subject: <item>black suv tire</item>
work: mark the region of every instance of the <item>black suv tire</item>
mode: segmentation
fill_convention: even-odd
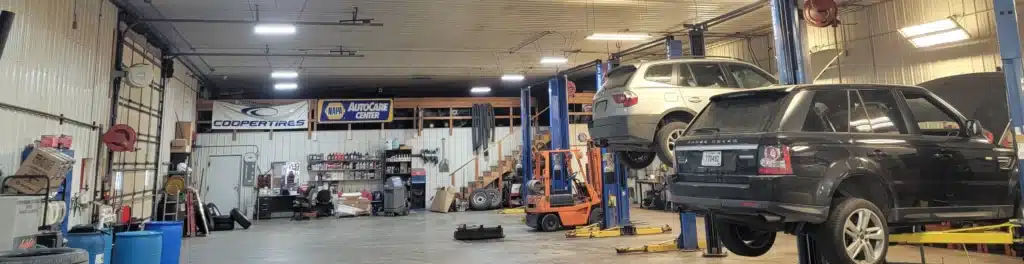
[[[656,154],[652,152],[639,152],[623,151],[619,153],[620,157],[624,164],[631,169],[641,169],[645,168],[651,164],[655,158]]]
[[[885,217],[877,206],[867,200],[856,198],[839,198],[833,202],[830,215],[817,232],[815,239],[818,243],[818,247],[827,262],[833,264],[874,263],[885,263],[885,257],[887,253],[889,229]],[[846,248],[855,244],[861,244],[853,256],[847,253]],[[847,227],[847,221],[852,225]]]
[[[675,141],[682,137],[685,130],[688,126],[688,123],[679,121],[673,121],[661,127],[656,133],[655,141],[656,152],[658,157],[662,163],[669,167],[673,167],[675,162],[674,157],[674,151]]]
[[[716,221],[715,225],[718,230],[719,238],[724,246],[730,251],[740,256],[753,257],[757,257],[765,254],[771,249],[776,239],[776,232],[768,230],[755,230],[743,225],[722,221]]]

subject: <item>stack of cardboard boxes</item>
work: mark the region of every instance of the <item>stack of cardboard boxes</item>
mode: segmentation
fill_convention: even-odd
[[[51,193],[56,192],[58,188],[64,181],[68,173],[73,167],[75,159],[53,148],[37,147],[29,155],[27,159],[23,161],[15,175],[24,176],[46,176],[49,180],[49,189],[47,188],[46,179],[40,178],[14,178],[7,181],[6,185],[18,193],[23,194],[40,194],[47,193],[47,189]]]
[[[171,153],[191,153],[195,133],[194,132],[194,123],[190,121],[185,121],[183,122],[176,122],[175,131],[175,136],[171,143]]]
[[[368,214],[372,211],[371,201],[360,196],[345,196],[341,198],[341,203],[347,206],[354,207],[358,209],[363,210],[362,214]]]

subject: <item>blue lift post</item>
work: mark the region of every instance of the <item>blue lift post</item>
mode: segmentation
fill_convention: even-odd
[[[523,207],[527,204],[528,188],[528,184],[532,179],[533,165],[532,140],[532,136],[531,132],[532,128],[532,107],[530,86],[527,87],[521,90],[521,109],[520,113],[521,121],[522,137],[523,143],[521,147],[521,155],[522,180],[520,194],[520,202]]]
[[[566,150],[570,149],[567,93],[567,78],[561,74],[556,74],[548,83],[549,109],[550,124],[549,124],[551,139],[551,150]],[[552,193],[571,191],[569,182],[571,176],[565,166],[569,166],[569,161],[564,154],[553,154],[549,166],[551,166],[551,183]]]
[[[795,84],[806,83],[805,69],[803,63],[802,35],[801,26],[798,19],[799,14],[796,0],[771,0],[770,4],[772,17],[776,58],[778,66],[780,84]],[[797,232],[797,244],[800,264],[818,264],[823,262],[810,232],[801,228]]]
[[[1024,98],[1021,93],[1022,85],[1024,82],[1024,61],[1022,61],[1022,55],[1018,21],[1014,0],[993,0],[995,17],[997,28],[997,35],[1006,83],[1008,106],[1010,113],[1013,129],[1011,130],[1014,135],[1020,135],[1024,128]],[[1024,180],[1024,170],[1020,170],[1020,179]],[[1024,189],[1022,189],[1022,194],[1024,194]]]

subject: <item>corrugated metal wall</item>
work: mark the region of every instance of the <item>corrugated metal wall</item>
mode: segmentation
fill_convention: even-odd
[[[160,163],[167,162],[170,160],[170,142],[173,138],[175,134],[175,123],[179,121],[196,121],[196,103],[198,92],[200,88],[198,79],[195,74],[188,70],[180,60],[175,60],[175,73],[173,78],[168,79],[165,90],[163,120],[160,156]],[[160,165],[159,168],[159,175],[164,175],[167,171],[167,166]]]
[[[0,102],[67,117],[75,120],[106,125],[109,116],[112,55],[117,10],[106,1],[49,0],[44,1],[14,0],[0,0],[0,9],[13,11],[16,15],[0,67]],[[5,128],[0,131],[0,169],[6,174],[14,174],[20,163],[20,154],[24,146],[38,140],[40,135],[66,134],[74,137],[73,148],[76,152],[75,158],[78,162],[73,174],[75,187],[82,181],[81,164],[86,163],[87,184],[91,185],[97,158],[98,138],[100,131],[66,123],[61,125],[56,120],[0,108],[0,120],[5,120]],[[84,210],[70,215],[70,225],[88,223],[90,216],[88,211]],[[91,195],[83,193],[82,200],[91,200]],[[72,189],[77,195],[80,191],[76,187]]]
[[[876,83],[912,85],[938,78],[972,72],[991,72],[1001,65],[995,33],[995,24],[990,0],[888,0],[866,6],[847,9],[839,16],[843,24],[836,28],[808,28],[806,43],[811,53],[838,48],[846,52],[838,61],[837,65],[826,71],[816,83]],[[939,20],[952,17],[969,32],[972,38],[966,42],[929,48],[916,48],[897,31],[901,28]],[[711,44],[708,51],[710,55],[731,56],[750,59],[746,40],[739,40]],[[773,57],[771,36],[761,38],[753,38],[751,47],[760,60]],[[829,60],[820,60],[809,67],[810,78],[814,78]],[[760,65],[773,73],[776,64],[772,62]]]

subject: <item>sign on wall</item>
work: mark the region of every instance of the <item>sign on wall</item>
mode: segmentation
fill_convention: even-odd
[[[393,99],[326,99],[319,101],[317,114],[319,123],[379,123],[392,121],[393,117]]]
[[[212,129],[227,129],[236,130],[257,129],[261,130],[278,129],[304,129],[308,127],[309,106],[306,101],[285,105],[268,106],[264,105],[242,104],[236,104],[218,101],[214,102],[212,124]]]

